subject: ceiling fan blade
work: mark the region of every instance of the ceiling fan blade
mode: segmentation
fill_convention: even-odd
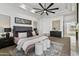
[[[44,11],[40,14],[42,15],[44,12]]]
[[[56,13],[48,10],[47,10],[47,11],[51,13]]]
[[[48,15],[47,11],[46,14]]]
[[[32,8],[36,10],[40,10],[42,9],[36,8]]]
[[[53,8],[51,9],[47,9],[50,10],[58,10],[60,8]]]
[[[43,10],[39,11],[34,12],[36,13],[44,11]]]
[[[47,8],[47,9],[51,7],[54,3],[51,3]]]
[[[38,4],[44,9],[43,5],[40,3]]]

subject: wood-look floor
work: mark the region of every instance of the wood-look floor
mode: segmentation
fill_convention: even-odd
[[[0,49],[0,56],[15,56],[15,50],[16,46],[14,45],[12,46]]]

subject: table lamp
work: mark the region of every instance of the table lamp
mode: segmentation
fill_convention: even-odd
[[[6,32],[6,38],[9,38],[10,37],[10,33],[8,32],[11,32],[11,28],[4,28],[4,32]]]

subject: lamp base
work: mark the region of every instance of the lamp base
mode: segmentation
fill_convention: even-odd
[[[6,38],[9,38],[9,35],[11,34],[7,33],[6,34]]]

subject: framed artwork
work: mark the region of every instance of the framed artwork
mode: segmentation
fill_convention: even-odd
[[[26,24],[31,25],[32,23],[32,21],[30,20],[25,19],[17,17],[15,17],[15,23],[20,24]]]

